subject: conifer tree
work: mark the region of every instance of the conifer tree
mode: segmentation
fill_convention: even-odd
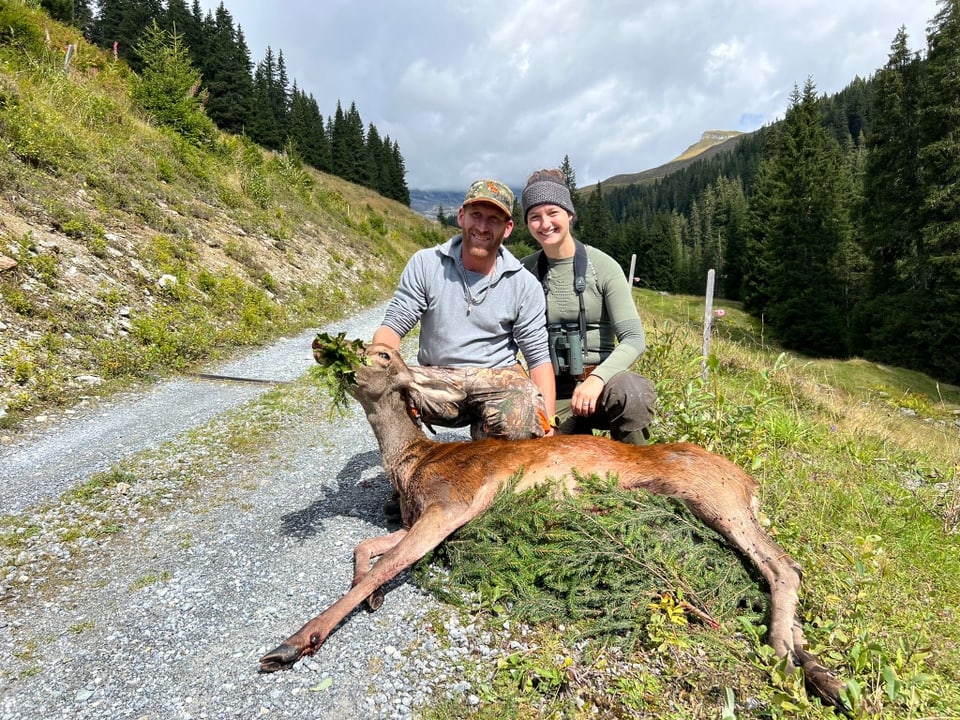
[[[167,0],[167,5],[160,26],[169,33],[181,35],[183,43],[190,52],[192,64],[203,73],[205,70],[202,64],[201,43],[202,23],[196,19],[191,10],[187,7],[186,0]]]
[[[599,181],[589,197],[586,205],[582,222],[578,223],[581,240],[609,254],[622,263],[622,259],[619,255],[614,229],[614,223],[612,214],[604,202],[601,185]]]
[[[253,85],[251,77],[251,61],[241,32],[234,26],[232,17],[221,2],[216,11],[211,34],[207,41],[203,69],[204,87],[208,90],[207,113],[222,130],[236,134],[243,133],[250,120]]]
[[[285,143],[289,130],[288,126],[290,98],[290,85],[282,50],[278,50],[276,66],[276,72],[273,83],[269,86],[269,97],[271,109],[276,122],[282,143]]]
[[[920,192],[922,196],[920,266],[920,291],[925,302],[921,303],[922,314],[918,319],[916,337],[929,354],[927,366],[933,375],[951,382],[960,381],[960,282],[960,131],[960,0],[939,0],[940,10],[929,25],[926,70],[926,82],[920,118]]]
[[[365,186],[375,190],[381,195],[389,196],[389,182],[387,177],[388,163],[391,158],[389,148],[385,154],[383,144],[376,126],[371,122],[367,127],[364,153],[363,182]]]
[[[901,26],[893,42],[887,64],[875,75],[874,112],[870,132],[865,141],[866,149],[863,177],[863,197],[859,207],[864,251],[870,263],[867,298],[854,317],[853,351],[877,360],[915,366],[923,353],[912,336],[919,298],[916,283],[920,275],[919,240],[920,236],[919,135],[919,117],[921,62],[918,56],[910,52],[905,29]]]
[[[216,128],[204,112],[201,101],[197,94],[200,82],[200,73],[191,66],[188,52],[182,44],[178,35],[171,35],[160,29],[155,20],[144,34],[137,48],[138,55],[143,59],[144,67],[142,74],[135,79],[131,91],[132,99],[158,124],[169,127],[190,141],[203,142],[213,137]]]
[[[710,240],[710,252],[716,256],[716,295],[738,301],[742,281],[742,265],[745,243],[748,206],[740,181],[721,176],[713,187],[715,213],[714,226],[717,232]]]
[[[269,149],[278,151],[282,148],[284,139],[283,127],[277,113],[276,105],[278,76],[276,61],[271,47],[268,45],[264,58],[256,67],[253,83],[253,103],[250,114],[249,135],[253,141]]]
[[[329,147],[324,122],[315,98],[299,89],[295,80],[291,93],[291,103],[289,127],[289,137],[306,163],[321,171],[329,172]]]
[[[91,29],[95,20],[95,15],[92,0],[73,0],[73,16],[72,23],[82,31],[86,37]]]
[[[390,173],[390,181],[391,193],[390,197],[405,205],[409,206],[411,201],[409,190],[405,177],[406,175],[405,162],[396,141],[392,142],[392,162],[389,167]]]
[[[344,115],[343,138],[344,150],[343,159],[345,163],[341,177],[357,184],[365,185],[366,155],[366,141],[363,123],[355,102],[351,102],[350,108]]]
[[[646,220],[636,219],[626,224],[624,230],[625,242],[631,253],[636,253],[635,277],[640,277],[636,286],[668,292],[679,292],[678,271],[680,248],[682,219],[675,214],[659,212],[648,226]]]
[[[822,112],[812,80],[808,80],[802,92],[795,87],[788,111],[764,166],[753,201],[752,255],[747,258],[752,286],[748,295],[752,308],[763,313],[785,347],[820,356],[845,357],[848,353],[848,335],[841,295],[842,283],[839,275],[838,254],[850,231],[848,218],[849,182],[839,145],[824,127]]]
[[[134,71],[139,73],[144,68],[144,62],[138,50],[141,33],[150,28],[155,21],[163,16],[163,8],[160,0],[112,0],[101,5],[101,10],[108,5],[115,14],[111,19],[114,38],[105,38],[110,46],[115,40],[118,45],[118,55],[126,61]]]
[[[346,177],[350,167],[349,149],[347,141],[347,133],[346,116],[338,99],[335,111],[329,123],[329,134],[331,145],[332,173],[340,177]]]
[[[582,215],[582,207],[583,202],[577,192],[576,179],[576,174],[568,155],[565,155],[559,169],[563,174],[565,183],[570,193],[574,208],[575,214],[578,218]]]

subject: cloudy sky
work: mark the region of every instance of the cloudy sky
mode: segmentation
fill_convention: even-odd
[[[750,131],[783,117],[791,91],[811,77],[821,95],[836,93],[857,76],[868,77],[885,64],[898,27],[905,26],[912,51],[926,48],[926,26],[939,9],[935,0],[516,0],[285,0],[274,4],[257,0],[224,0],[224,4],[244,33],[254,64],[263,59],[267,47],[283,53],[290,81],[315,98],[324,116],[333,115],[338,99],[346,110],[354,101],[363,120],[400,144],[410,189],[459,190],[478,177],[497,177],[519,188],[533,169],[556,166],[568,155],[582,187],[619,173],[643,171],[672,160],[708,130]],[[203,9],[214,9],[220,0],[202,0]]]

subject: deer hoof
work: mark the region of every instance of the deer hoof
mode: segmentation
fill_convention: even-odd
[[[272,651],[261,657],[259,661],[260,667],[260,671],[266,673],[289,669],[298,661],[301,655],[301,651],[297,648],[287,643],[283,643]]]
[[[379,588],[372,592],[366,599],[366,603],[369,611],[376,611],[382,606],[385,598],[384,592],[382,588]]]

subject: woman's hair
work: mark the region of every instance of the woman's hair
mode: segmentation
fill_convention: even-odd
[[[530,209],[538,205],[551,204],[561,207],[573,216],[575,212],[570,191],[566,184],[564,174],[559,169],[542,169],[534,172],[528,179],[526,186],[522,192],[521,201],[525,222]]]

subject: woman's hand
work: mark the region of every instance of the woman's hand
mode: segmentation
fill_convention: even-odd
[[[571,398],[571,408],[574,415],[588,417],[596,411],[597,407],[598,399],[603,390],[604,384],[603,380],[596,376],[590,375],[582,382],[577,386]]]

